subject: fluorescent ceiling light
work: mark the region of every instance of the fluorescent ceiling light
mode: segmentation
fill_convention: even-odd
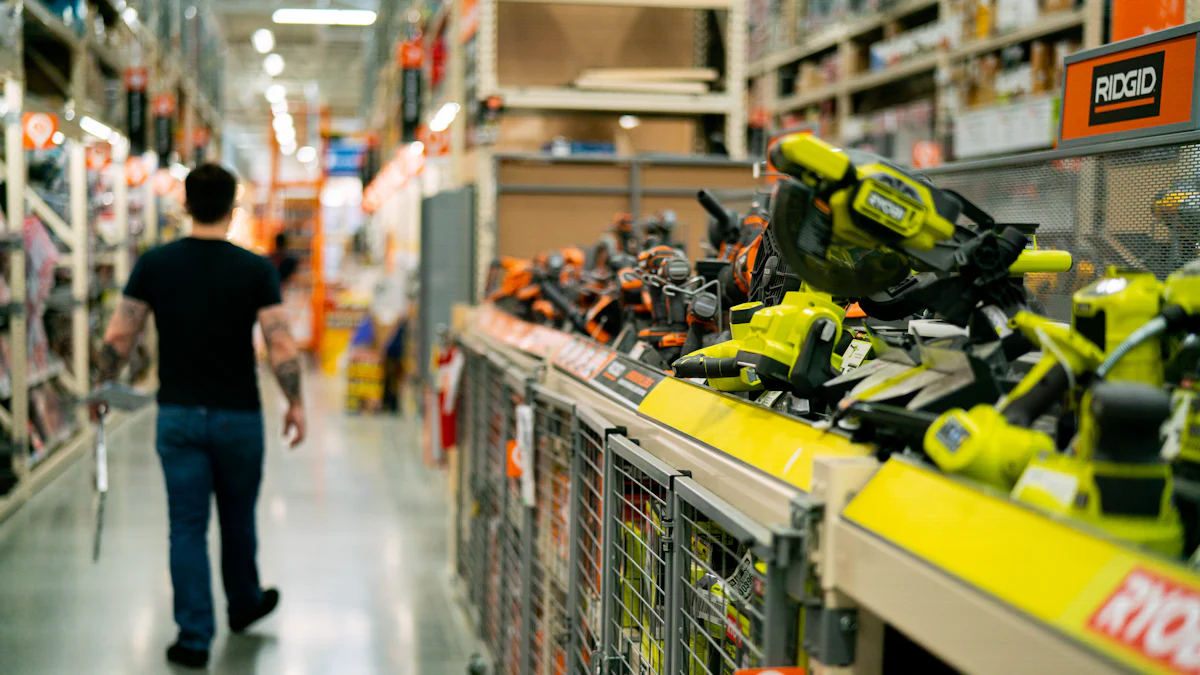
[[[423,153],[425,148],[423,142],[417,141],[408,146],[407,150],[410,154],[414,155],[419,155]]]
[[[138,13],[136,9],[132,7],[125,7],[121,14],[124,21],[131,26],[136,25],[138,18]]]
[[[635,128],[639,126],[640,122],[639,118],[633,115],[623,115],[619,117],[618,123],[620,127],[627,130]]]
[[[294,123],[291,115],[285,112],[284,114],[275,116],[272,122],[273,129],[278,132],[285,128],[293,128]]]
[[[295,144],[296,140],[296,135],[294,129],[288,128],[288,129],[277,132],[276,137],[277,142],[281,145]]]
[[[288,103],[284,100],[280,100],[272,103],[271,106],[271,110],[274,115],[280,115],[288,113]]]
[[[79,122],[79,127],[86,132],[106,141],[110,140],[114,132],[110,127],[88,116],[82,116]]]
[[[371,25],[376,21],[376,12],[368,10],[309,8],[283,8],[275,11],[272,16],[272,20],[278,24],[304,24],[366,26]]]
[[[317,157],[317,151],[312,146],[305,146],[298,149],[296,153],[296,158],[301,162],[306,163],[314,161]]]
[[[65,140],[65,135],[60,131],[55,131],[51,138],[52,143],[56,145],[61,145]]]
[[[252,43],[256,51],[261,54],[266,54],[272,51],[275,44],[275,38],[272,31],[266,28],[262,28],[255,31],[252,37]]]
[[[297,150],[296,145],[293,143],[290,144],[282,145],[280,151],[286,156],[290,156],[294,154]]]
[[[435,114],[429,124],[429,130],[436,132],[441,132],[448,128],[455,118],[461,107],[458,103],[448,102],[441,107]]]
[[[284,69],[284,60],[279,54],[271,53],[266,56],[263,62],[264,71],[271,77],[275,77],[281,74]]]
[[[275,83],[268,86],[265,91],[265,96],[268,101],[273,103],[286,100],[287,92],[285,85]]]

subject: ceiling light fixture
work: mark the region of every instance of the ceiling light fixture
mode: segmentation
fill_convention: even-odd
[[[278,24],[344,25],[353,26],[365,26],[372,25],[376,19],[376,12],[368,10],[309,8],[284,8],[275,10],[271,19]]]
[[[429,124],[429,130],[436,132],[441,132],[448,128],[462,107],[458,104],[453,102],[448,102],[441,107],[435,114]]]
[[[263,62],[264,71],[271,77],[275,77],[281,74],[284,69],[284,60],[279,54],[271,53],[266,56]]]
[[[296,153],[296,157],[300,162],[305,163],[315,161],[317,157],[317,153],[316,149],[310,146],[299,147]]]
[[[280,100],[271,103],[271,110],[274,115],[280,115],[288,113],[288,103],[284,100]]]
[[[285,100],[287,95],[287,91],[285,86],[281,84],[276,83],[268,86],[265,91],[265,97],[269,102],[274,103]]]
[[[136,25],[138,18],[138,13],[136,9],[132,7],[125,7],[121,14],[124,21],[131,26]]]
[[[618,123],[620,127],[627,130],[635,128],[639,126],[640,122],[639,118],[633,115],[623,115],[618,118]]]
[[[295,144],[296,140],[296,135],[295,130],[291,128],[287,128],[276,132],[276,141],[281,145],[286,145]]]
[[[80,117],[79,127],[86,132],[104,140],[109,141],[114,133],[113,129],[99,121],[87,116]]]
[[[257,52],[265,55],[273,50],[275,43],[275,38],[273,32],[266,28],[261,28],[254,32],[251,40],[254,47]]]
[[[272,121],[272,126],[275,131],[278,132],[285,128],[294,128],[294,122],[292,116],[286,112],[280,115],[276,115]]]
[[[52,143],[56,145],[61,145],[65,140],[65,135],[60,131],[55,131],[51,138]]]
[[[293,143],[281,145],[280,150],[285,156],[291,156],[298,150],[294,142]]]

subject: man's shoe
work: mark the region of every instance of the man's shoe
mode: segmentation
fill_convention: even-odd
[[[168,662],[189,668],[206,668],[210,653],[206,650],[198,650],[185,647],[176,642],[167,649],[166,656]]]
[[[278,605],[280,594],[276,588],[265,589],[257,607],[249,613],[230,616],[230,630],[235,633],[242,633],[254,623],[271,613]]]

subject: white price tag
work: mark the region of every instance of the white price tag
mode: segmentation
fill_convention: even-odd
[[[516,405],[516,440],[518,447],[518,455],[522,461],[520,480],[521,495],[523,503],[529,507],[535,503],[535,483],[534,470],[535,464],[533,436],[534,423],[533,418],[533,407],[527,404]]]

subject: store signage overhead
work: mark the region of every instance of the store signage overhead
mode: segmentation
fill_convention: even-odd
[[[1060,134],[1060,147],[1074,147],[1096,143],[1200,129],[1200,117],[1195,100],[1195,81],[1197,54],[1197,34],[1200,30],[1200,22],[1115,43],[1067,57]]]

